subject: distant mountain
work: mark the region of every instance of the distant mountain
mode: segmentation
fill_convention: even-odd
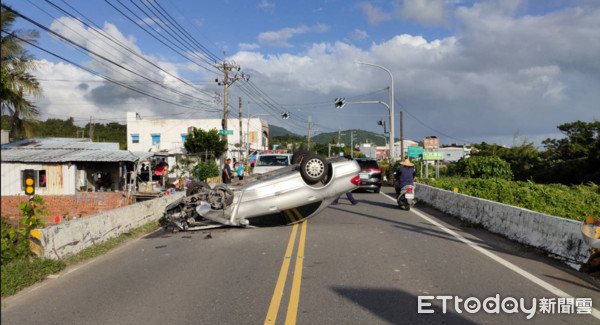
[[[387,138],[389,142],[389,136],[386,135],[384,140],[384,135],[376,133],[370,131],[360,130],[342,130],[341,140],[340,142],[350,146],[351,141],[350,140],[351,132],[354,131],[355,135],[354,143],[374,143],[378,146],[385,146]],[[330,143],[333,138],[337,138],[339,132],[331,132],[327,133],[322,133],[315,136],[311,138],[311,142],[326,143]],[[396,141],[400,141],[397,138]]]
[[[271,124],[269,124],[269,129],[271,138],[272,137],[277,137],[284,136],[288,135],[292,137],[302,137],[302,136],[289,131],[287,129]]]

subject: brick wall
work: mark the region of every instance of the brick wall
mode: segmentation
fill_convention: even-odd
[[[83,217],[118,208],[129,205],[125,196],[120,192],[83,192],[72,195],[46,195],[42,196],[45,203],[43,209],[49,211],[49,215],[45,217],[46,225],[50,225],[54,223],[55,216],[59,216],[61,220],[77,218]],[[20,218],[19,203],[28,200],[28,196],[1,196],[1,215],[7,218],[10,223],[15,225],[19,223]]]

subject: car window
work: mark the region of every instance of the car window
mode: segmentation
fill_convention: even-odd
[[[363,169],[379,169],[379,167],[376,161],[372,160],[357,160],[358,163],[362,170]]]
[[[282,155],[271,155],[267,156],[259,156],[258,161],[255,166],[287,166],[289,165],[289,161],[288,156]]]

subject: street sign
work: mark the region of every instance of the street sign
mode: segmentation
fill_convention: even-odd
[[[429,150],[434,150],[439,148],[439,138],[438,138],[434,136],[430,136],[432,137],[427,137],[423,140],[424,148],[424,149]]]
[[[418,157],[422,155],[423,153],[423,147],[421,146],[409,146],[408,148],[408,152],[407,152],[409,157]]]
[[[230,130],[223,129],[219,130],[219,135],[233,135],[233,130]]]
[[[442,160],[442,153],[440,152],[423,152],[423,160]]]

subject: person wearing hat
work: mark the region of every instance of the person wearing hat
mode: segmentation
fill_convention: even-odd
[[[396,171],[394,186],[397,198],[399,196],[402,188],[407,185],[414,185],[414,180],[416,176],[416,172],[413,163],[411,163],[409,158],[406,158],[404,161],[400,162],[401,167]]]
[[[231,160],[231,158],[227,158],[224,165],[222,172],[222,182],[226,184],[231,182],[232,171],[230,166]]]

